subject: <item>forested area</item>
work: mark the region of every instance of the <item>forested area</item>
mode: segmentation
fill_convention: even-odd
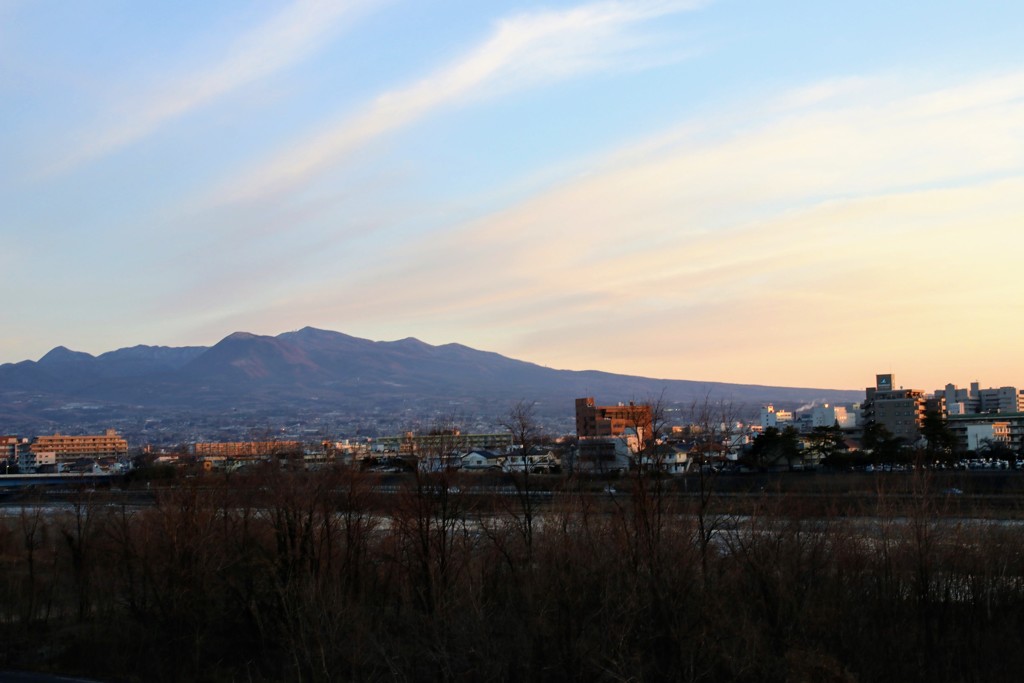
[[[118,681],[1016,681],[1024,664],[1019,635],[1024,617],[1024,527],[1016,523],[950,518],[922,475],[919,491],[894,507],[880,490],[870,515],[802,509],[799,500],[779,495],[754,499],[739,513],[708,479],[695,497],[668,496],[661,478],[638,472],[618,496],[566,490],[538,498],[525,476],[512,495],[481,497],[444,475],[412,475],[383,504],[370,476],[350,469],[299,473],[271,469],[249,476],[197,478],[160,491],[153,506],[118,506],[84,491],[69,506],[6,508],[0,518],[0,622],[4,668],[47,669]]]

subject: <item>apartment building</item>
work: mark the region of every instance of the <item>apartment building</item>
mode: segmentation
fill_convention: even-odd
[[[24,449],[25,441],[16,436],[11,436],[0,436],[0,460],[12,461],[16,461],[18,456]]]
[[[987,444],[1004,446],[1019,453],[1024,447],[1024,411],[1015,413],[981,413],[957,415],[953,414],[948,416],[948,426],[957,438],[960,447],[966,450],[977,450]]]
[[[248,442],[210,442],[194,444],[194,453],[197,457],[208,458],[233,458],[237,459],[267,457],[275,455],[301,453],[303,449],[301,443],[297,441],[267,441],[259,442],[252,441]]]
[[[83,458],[105,458],[109,457],[120,458],[127,456],[128,448],[127,441],[123,438],[113,429],[109,429],[102,435],[67,436],[58,433],[50,436],[40,436],[35,439],[30,446],[31,452],[36,454],[53,453],[57,463],[75,460]]]
[[[478,449],[500,452],[508,450],[513,444],[513,437],[509,432],[472,434],[455,430],[446,430],[442,433],[424,434],[419,435],[409,432],[399,436],[380,437],[374,440],[372,450],[376,452],[390,452],[410,455],[429,454],[455,451],[466,452]]]

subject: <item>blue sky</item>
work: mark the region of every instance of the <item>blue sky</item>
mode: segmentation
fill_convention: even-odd
[[[434,344],[455,341],[546,365],[675,378],[850,388],[869,385],[875,372],[895,371],[901,383],[932,389],[947,382],[1024,385],[1019,260],[1024,248],[1024,8],[1005,2],[856,3],[635,0],[628,2],[178,2],[0,2],[0,250],[7,265],[0,277],[0,362],[35,359],[57,344],[95,353],[133,344],[211,344],[237,329],[272,335],[309,324],[379,340],[415,336]]]

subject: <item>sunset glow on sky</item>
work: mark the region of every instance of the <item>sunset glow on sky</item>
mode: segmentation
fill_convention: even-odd
[[[233,331],[275,334],[309,325],[382,341],[413,336],[433,344],[456,342],[544,365],[668,378],[853,389],[872,385],[877,372],[894,372],[898,383],[931,391],[946,383],[1024,386],[1024,30],[1024,5],[1010,2],[779,3],[636,0],[584,2],[374,1],[226,2],[29,2],[0,0],[0,202],[0,363],[34,359],[58,344],[93,354],[132,345],[211,345]]]

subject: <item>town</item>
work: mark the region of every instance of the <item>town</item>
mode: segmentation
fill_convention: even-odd
[[[861,402],[849,405],[821,403],[790,410],[766,403],[753,420],[731,405],[707,401],[687,406],[668,406],[655,401],[597,405],[591,396],[575,400],[575,434],[550,434],[525,401],[513,407],[501,427],[489,433],[467,433],[452,419],[437,422],[421,432],[408,431],[399,435],[310,441],[287,439],[194,443],[175,448],[129,443],[112,428],[98,435],[1,436],[3,476],[80,474],[113,477],[141,467],[160,466],[203,471],[235,471],[269,461],[309,471],[338,464],[383,473],[444,471],[616,475],[638,468],[683,475],[701,468],[727,472],[798,471],[826,467],[839,470],[900,471],[910,468],[1019,469],[1018,457],[1024,444],[1024,391],[1013,387],[983,388],[975,381],[966,390],[951,383],[931,393],[897,386],[893,374],[879,374]]]
[[[638,680],[848,681],[939,680],[962,665],[980,680],[1013,680],[1023,662],[1013,646],[1024,592],[1019,559],[1022,479],[1015,474],[1023,414],[1017,389],[948,388],[931,395],[895,386],[892,375],[880,375],[855,406],[817,405],[795,410],[764,404],[755,419],[739,419],[729,404],[709,400],[682,407],[642,401],[601,404],[592,396],[574,400],[575,434],[551,437],[526,401],[512,405],[499,429],[471,434],[443,421],[421,433],[316,443],[282,439],[192,443],[186,450],[132,445],[116,433],[5,438],[8,468],[0,501],[0,614],[7,666],[84,673],[102,680],[206,680],[629,680],[629,672],[643,670]]]

